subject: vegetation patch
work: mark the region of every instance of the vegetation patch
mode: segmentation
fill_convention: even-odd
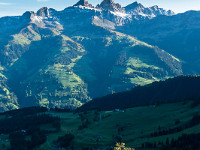
[[[30,143],[35,144],[29,149],[36,149],[38,148],[46,150],[46,149],[51,150],[58,148],[82,149],[83,148],[107,148],[115,147],[115,144],[120,141],[126,143],[126,147],[138,148],[143,150],[150,149],[155,150],[167,147],[172,147],[179,150],[179,144],[174,147],[174,144],[180,141],[184,147],[189,147],[196,144],[196,140],[190,142],[190,144],[186,144],[183,139],[188,138],[189,141],[193,137],[197,138],[200,131],[200,123],[196,121],[199,114],[196,110],[198,110],[200,106],[193,108],[191,108],[192,101],[188,100],[175,103],[169,103],[153,105],[139,106],[127,109],[116,109],[112,111],[90,111],[77,113],[69,112],[68,110],[60,109],[52,109],[48,111],[44,108],[29,108],[8,112],[0,115],[0,131],[4,133],[0,135],[5,149],[15,146],[17,148],[21,146],[31,146]],[[183,126],[182,130],[175,130],[171,133],[171,129],[177,129]],[[157,134],[155,137],[155,133],[158,132],[166,134]],[[11,132],[11,130],[15,131],[16,130],[21,132]],[[19,145],[14,145],[16,141]],[[32,127],[33,123],[36,128]],[[15,122],[13,127],[13,122]],[[21,143],[26,143],[25,145]]]

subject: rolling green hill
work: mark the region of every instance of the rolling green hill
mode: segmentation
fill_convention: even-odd
[[[149,104],[153,104],[161,102],[166,102],[173,101],[182,100],[193,97],[199,97],[200,95],[199,91],[200,89],[200,76],[194,75],[192,76],[180,76],[173,78],[168,79],[164,81],[154,82],[154,83],[143,86],[138,86],[129,91],[112,94],[103,97],[97,98],[87,103],[78,109],[80,111],[85,111],[93,109],[108,110],[112,110],[118,108],[126,108],[138,105]]]
[[[34,133],[37,131],[41,134],[45,133],[46,140],[33,149],[50,150],[57,149],[57,140],[59,136],[63,136],[66,134],[70,134],[74,135],[74,139],[69,144],[68,148],[72,147],[77,150],[83,148],[92,147],[97,148],[110,148],[115,142],[115,136],[120,135],[122,136],[122,141],[125,142],[127,147],[137,148],[141,148],[142,150],[146,150],[146,148],[142,148],[142,145],[150,143],[156,144],[156,148],[152,148],[152,150],[156,150],[161,147],[163,142],[165,146],[167,138],[170,142],[172,139],[175,141],[184,134],[196,134],[200,133],[200,123],[197,119],[195,123],[191,122],[199,112],[200,106],[192,101],[188,100],[183,102],[160,104],[161,105],[154,105],[140,106],[123,110],[111,111],[101,111],[103,112],[93,111],[84,113],[56,112],[52,110],[45,113],[46,115],[50,114],[50,116],[56,116],[60,118],[60,130],[56,130],[55,124],[53,120],[46,123],[44,122],[39,122],[42,123],[35,126],[46,132],[39,132],[38,128]],[[28,108],[25,110],[21,110],[13,112],[9,112],[0,115],[0,122],[6,118],[11,121],[11,122],[20,115],[24,122],[34,116],[35,113],[39,115],[38,117],[45,117],[38,114],[45,111]],[[9,135],[8,132],[0,135],[1,141],[0,146],[4,146],[5,149],[10,147]],[[22,129],[26,131],[24,134],[26,141],[31,141],[32,129],[29,133],[30,128],[28,124],[24,127],[24,123]],[[169,129],[177,129],[172,132],[168,133]],[[1,133],[2,129],[3,124],[0,124]],[[160,131],[160,135],[155,133]],[[18,123],[20,126],[20,118]],[[54,118],[55,121],[58,119]],[[13,116],[9,118],[6,117]],[[193,144],[191,143],[187,145]]]

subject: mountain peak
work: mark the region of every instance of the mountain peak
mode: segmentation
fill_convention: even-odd
[[[36,16],[35,12],[31,11],[27,11],[21,16],[26,19],[30,19],[34,17],[35,16]]]
[[[167,12],[169,16],[175,15],[176,13],[171,10],[168,10]]]
[[[49,9],[46,7],[44,7],[42,8],[37,11],[37,15],[43,17],[49,17]]]
[[[105,10],[109,10],[114,12],[118,11],[119,12],[125,12],[125,10],[120,4],[116,3],[115,4],[113,0],[103,0],[103,2],[99,5],[97,5],[97,8]]]
[[[129,5],[135,5],[136,7],[140,5],[140,3],[139,3],[136,1],[131,4]]]
[[[156,10],[160,8],[156,5],[155,5],[151,7],[150,8],[154,10]]]
[[[113,4],[114,3],[113,0],[105,0],[101,3],[108,4]]]
[[[138,3],[137,1],[133,3],[128,5],[125,7],[126,11],[134,10],[135,9],[140,8],[138,9],[146,8],[140,3]]]
[[[155,5],[151,7],[145,7],[140,3],[137,2],[137,1],[133,3],[129,5],[128,5],[125,7],[126,13],[133,15],[135,19],[142,18],[140,17],[145,18],[146,18],[146,17],[150,19],[160,15],[164,15],[171,16],[175,14],[174,12],[170,10],[168,11],[164,10],[166,9],[160,8],[156,5]]]
[[[87,0],[80,0],[74,5],[72,6],[82,6],[94,8],[91,4],[89,4]]]

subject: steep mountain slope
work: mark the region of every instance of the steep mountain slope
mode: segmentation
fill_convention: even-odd
[[[4,71],[4,68],[0,67],[0,112],[4,111],[13,110],[11,109],[16,109],[20,106],[18,104],[16,95],[12,92],[11,92],[9,87],[7,85],[8,80],[6,76],[2,73],[4,73],[3,69]]]
[[[103,19],[99,17],[102,12],[98,10],[85,8],[81,10],[74,8],[67,8],[63,13],[57,12],[53,14],[58,16],[59,20],[63,20],[64,29],[63,33],[69,35],[73,39],[84,46],[88,53],[75,67],[76,73],[80,75],[88,84],[88,88],[91,89],[90,94],[94,97],[105,95],[109,93],[128,89],[138,84],[143,84],[148,83],[162,79],[166,78],[169,76],[179,75],[182,74],[181,66],[181,62],[177,59],[166,53],[164,51],[140,41],[133,37],[113,31],[108,29],[109,25],[116,24],[107,19]],[[73,18],[67,16],[71,13],[75,14]],[[87,20],[83,20],[84,16],[87,16]],[[75,20],[79,20],[79,23],[74,22]],[[77,26],[73,26],[70,24],[77,24]]]
[[[28,52],[23,55],[20,60],[15,63],[10,69],[10,86],[14,89],[17,94],[19,98],[23,100],[20,104],[23,106],[30,106],[34,105],[39,104],[43,106],[52,107],[58,106],[59,107],[76,107],[81,105],[81,102],[85,103],[89,99],[87,95],[87,87],[83,81],[72,71],[73,66],[76,61],[81,58],[84,53],[84,49],[82,49],[80,45],[77,44],[70,39],[64,36],[56,36],[51,38],[43,39],[38,42],[32,43]],[[20,89],[16,88],[20,85]],[[41,50],[40,45],[43,45]]]
[[[173,57],[169,54],[157,48],[137,40],[135,38],[119,33],[114,33],[111,35],[104,37],[100,36],[90,37],[89,39],[85,39],[81,41],[81,42],[89,53],[75,66],[75,71],[88,83],[88,87],[91,91],[92,97],[97,97],[108,94],[112,92],[117,92],[126,90],[131,88],[136,85],[142,85],[163,79],[167,78],[170,76],[178,75],[182,74],[181,66],[181,62]],[[82,67],[85,70],[81,70]],[[87,68],[84,67],[86,64]],[[77,38],[76,36],[72,38]],[[87,74],[84,73],[87,72]]]
[[[20,105],[22,106],[43,105],[41,106],[54,107],[56,106],[61,107],[66,107],[66,106],[71,108],[79,106],[83,103],[90,99],[87,95],[87,88],[85,84],[72,70],[74,63],[84,55],[85,51],[83,47],[66,36],[60,34],[58,30],[56,31],[52,29],[46,28],[41,28],[36,26],[40,39],[31,41],[26,43],[26,45],[28,48],[26,52],[10,67],[8,72],[9,76],[9,86],[14,90],[18,97]],[[27,32],[19,34],[26,40]],[[29,26],[35,26],[35,23]]]
[[[0,64],[6,69],[3,73],[7,78],[5,85],[12,95],[12,100],[14,105],[21,107],[33,106],[37,105],[49,107],[76,108],[89,101],[93,98],[104,96],[111,93],[123,91],[130,89],[138,85],[144,85],[156,81],[183,74],[182,63],[179,59],[166,52],[158,47],[150,45],[141,41],[134,37],[117,31],[118,26],[129,24],[132,20],[135,14],[127,13],[124,8],[110,0],[105,0],[95,8],[85,0],[81,0],[73,6],[69,7],[62,11],[58,11],[44,7],[37,11],[37,13],[27,11],[21,16],[0,18],[1,25],[0,32],[1,43],[0,52]],[[157,14],[153,11],[157,15],[171,15],[165,13]]]
[[[200,72],[199,64],[200,52],[199,37],[200,39],[200,28],[199,24],[200,12],[198,11],[189,11],[187,12],[182,14],[178,14],[173,16],[163,16],[157,17],[153,19],[145,21],[138,21],[132,22],[129,24],[127,24],[119,29],[120,32],[128,33],[139,38],[139,39],[149,43],[149,44],[156,45],[177,57],[181,59],[184,63],[184,68],[185,72],[190,73],[194,73],[199,74]]]
[[[27,12],[21,17],[29,19],[30,23],[20,30],[20,32],[14,35],[12,40],[10,40],[3,50],[3,60],[6,61],[1,63],[6,66],[7,70],[6,73],[8,77],[8,84],[11,89],[16,93],[20,107],[28,106],[39,105],[50,107],[66,107],[73,108],[81,105],[81,104],[86,102],[90,99],[87,95],[87,86],[77,75],[73,73],[72,69],[75,62],[79,59],[85,54],[84,49],[81,45],[75,42],[66,36],[60,34],[60,29],[62,29],[62,25],[61,25],[52,18],[45,18],[49,16],[47,8],[41,8],[37,13],[31,12]]]
[[[134,88],[130,91],[126,92],[118,93],[95,99],[84,105],[80,108],[79,107],[78,111],[86,111],[91,109],[110,110],[116,109],[119,108],[121,109],[134,106],[136,105],[151,104],[155,104],[160,102],[164,102],[182,100],[200,96],[199,89],[200,91],[200,76],[179,76],[181,77],[177,77],[163,81],[157,82],[144,86],[139,86]]]

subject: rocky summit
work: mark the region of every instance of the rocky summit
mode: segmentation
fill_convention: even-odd
[[[87,7],[94,8],[91,4],[87,3],[89,2],[85,0],[81,0],[74,5],[75,6],[83,6]]]
[[[115,4],[113,0],[105,0],[99,5],[97,5],[97,8],[105,10],[107,10],[115,12],[125,12],[125,9],[123,8],[122,7],[120,4],[116,3]]]
[[[175,13],[171,10],[167,10],[169,11],[162,9],[164,8],[160,8],[156,5],[151,7],[144,7],[141,3],[135,2],[125,7],[126,13],[130,14],[136,18],[139,19],[139,17],[148,18],[146,17],[151,18],[153,18],[157,16],[163,15],[170,16],[175,15]]]
[[[37,15],[43,17],[49,17],[49,9],[46,7],[44,7],[42,8],[37,11]]]

